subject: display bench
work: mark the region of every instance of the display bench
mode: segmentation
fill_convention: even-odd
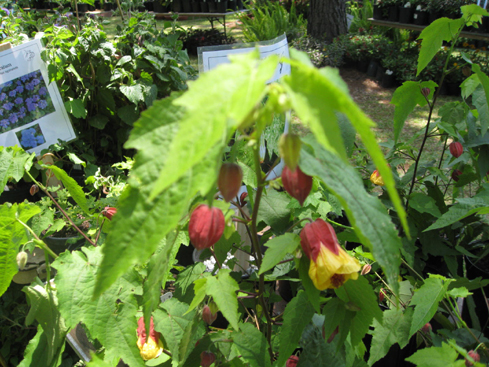
[[[384,20],[380,20],[369,18],[372,25],[384,26],[393,28],[406,29],[421,32],[426,26],[419,25],[394,22]],[[466,32],[462,31],[460,36],[466,38],[487,41],[489,41],[489,34],[481,33],[470,32]]]

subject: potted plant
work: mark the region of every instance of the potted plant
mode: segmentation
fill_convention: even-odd
[[[399,22],[402,23],[412,23],[413,13],[413,9],[412,5],[413,1],[407,1],[405,0],[401,5],[399,12]]]

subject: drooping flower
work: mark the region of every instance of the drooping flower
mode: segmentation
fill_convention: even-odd
[[[109,219],[110,220],[112,219],[113,215],[115,215],[117,211],[117,208],[111,207],[105,207],[103,211],[102,210],[102,215]]]
[[[343,285],[349,279],[358,279],[358,273],[361,269],[359,262],[340,247],[334,229],[330,224],[319,218],[315,221],[306,225],[300,233],[302,249],[311,261],[309,271],[309,276],[318,290],[323,290],[329,288],[337,288]]]
[[[153,317],[151,317],[150,324],[150,328],[149,339],[147,336],[143,316],[138,321],[138,325],[137,332],[138,338],[137,345],[140,350],[140,354],[144,360],[148,360],[156,358],[162,353],[163,349],[163,345],[160,339],[160,333],[155,331],[154,326]]]
[[[374,184],[380,186],[384,186],[385,184],[382,177],[378,171],[379,170],[374,170],[370,177],[370,181]]]

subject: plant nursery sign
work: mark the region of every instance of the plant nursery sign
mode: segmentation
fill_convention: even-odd
[[[199,72],[205,72],[210,70],[221,64],[230,62],[229,55],[248,53],[258,48],[262,59],[273,54],[280,55],[278,56],[289,58],[289,52],[287,39],[285,34],[271,40],[259,42],[224,45],[220,46],[214,46],[198,47],[199,64]],[[284,75],[290,75],[290,65],[286,63],[279,63],[279,64],[274,75],[269,81],[269,83],[278,80]]]
[[[56,84],[49,82],[47,68],[41,57],[42,46],[40,40],[34,40],[0,52],[0,146],[8,146],[19,145],[27,151],[39,154],[43,150],[60,139],[64,141],[74,140],[76,137]]]

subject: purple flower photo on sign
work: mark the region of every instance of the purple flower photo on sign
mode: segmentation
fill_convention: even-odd
[[[0,134],[25,125],[56,111],[55,110],[51,97],[46,86],[40,70],[35,71],[0,85]],[[28,142],[33,144],[33,141]]]
[[[39,123],[34,125],[27,128],[16,132],[16,135],[19,141],[21,146],[26,150],[34,148],[46,142],[46,140],[40,128]],[[0,125],[1,127],[1,120]]]

